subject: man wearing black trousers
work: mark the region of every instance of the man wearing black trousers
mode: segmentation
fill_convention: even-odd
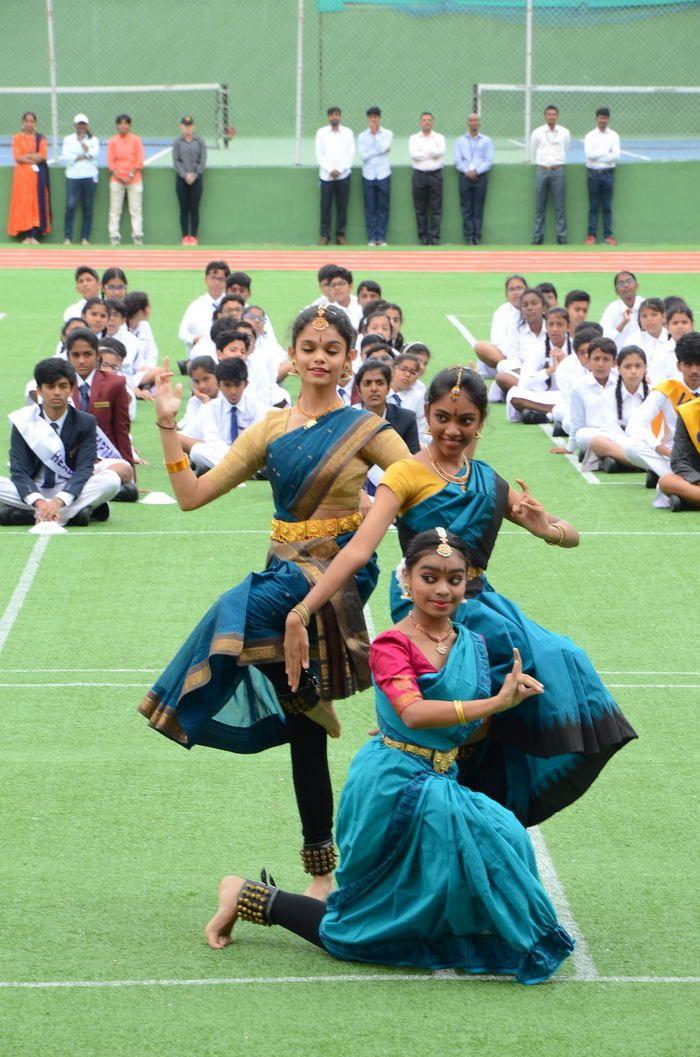
[[[442,171],[446,147],[444,137],[433,130],[433,115],[426,111],[420,115],[420,131],[409,138],[409,153],[412,169],[412,193],[419,241],[423,245],[437,245],[440,241],[440,228],[442,208],[443,175]]]
[[[330,107],[327,112],[328,124],[317,131],[315,139],[316,158],[319,165],[320,192],[320,245],[328,245],[331,237],[332,213],[333,199],[336,204],[336,244],[347,244],[345,234],[348,202],[350,191],[351,167],[355,151],[355,142],[352,130],[340,124],[341,112],[340,107]]]

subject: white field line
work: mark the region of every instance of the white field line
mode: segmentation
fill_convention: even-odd
[[[144,167],[148,166],[161,157],[168,153],[172,151],[172,146],[167,146],[154,154],[150,156],[146,159],[144,163]]]
[[[136,683],[132,682],[75,681],[52,682],[0,682],[0,689],[28,689],[51,688],[114,688],[129,689],[144,688],[145,681]],[[609,689],[676,689],[691,690],[700,689],[700,683],[637,683],[623,682],[625,683],[605,683]],[[157,674],[158,670],[152,670]],[[7,673],[0,671],[2,675]]]
[[[477,984],[486,982],[503,983],[513,983],[513,977],[485,975],[471,975],[448,970],[440,971],[428,974],[418,973],[352,974],[263,977],[233,977],[186,979],[150,978],[140,979],[100,980],[18,981],[0,981],[0,989],[94,989],[146,987],[206,987],[217,986],[360,983],[375,982],[413,982],[438,984],[442,982],[455,981]],[[699,984],[700,976],[599,976],[594,979],[571,977],[554,978],[550,983],[563,984]]]
[[[2,312],[0,312],[0,320],[6,318],[6,313]]]
[[[601,481],[591,472],[582,470],[581,465],[578,460],[578,456],[573,453],[569,453],[564,457],[583,478],[588,484],[599,485]],[[547,423],[541,423],[540,427],[552,440],[564,440],[564,438],[552,438],[552,432],[553,428],[551,424]]]
[[[27,595],[32,585],[50,538],[46,536],[40,536],[33,547],[17,585],[0,620],[0,651],[1,653],[13,627],[20,613]]]
[[[369,601],[364,607],[363,612],[370,641],[371,643],[376,636],[376,630],[370,605]]]
[[[477,340],[469,329],[454,315],[448,314],[446,318],[461,334],[472,348],[472,350]]]
[[[122,536],[144,537],[179,536],[235,536],[240,534],[269,536],[269,532],[265,530],[232,529],[224,530],[197,530],[179,529],[177,530],[98,530],[94,533],[71,530],[65,535],[53,537],[54,541],[60,540],[62,542],[69,540],[94,541],[109,537]],[[679,530],[675,531],[659,530],[616,530],[579,530],[580,536],[625,537],[661,536],[667,539],[671,537],[700,537],[700,530]],[[516,537],[533,541],[534,537],[520,529],[502,529],[499,535]],[[9,529],[0,534],[0,544],[7,538],[26,535],[26,530],[18,531]],[[388,532],[397,532],[392,525]]]
[[[538,827],[533,827],[528,830],[534,848],[538,867],[543,884],[550,896],[560,922],[577,942],[572,956],[576,980],[595,981],[599,976],[585,939],[573,915],[562,884],[559,878],[542,833]]]
[[[11,674],[72,674],[122,674],[157,674],[162,671],[162,666],[158,668],[74,668],[53,668],[47,671],[46,667],[38,668],[0,668],[0,676]],[[676,670],[672,671],[626,670],[608,670],[598,669],[598,674],[604,675],[663,676],[697,676],[697,671]]]
[[[639,153],[621,149],[619,153],[626,155],[630,157],[633,157],[649,162],[653,160],[650,157]]]

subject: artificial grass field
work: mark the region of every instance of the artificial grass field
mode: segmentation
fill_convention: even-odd
[[[252,482],[206,509],[186,514],[174,506],[113,505],[109,522],[40,542],[23,529],[0,530],[0,697],[4,719],[0,1019],[2,1057],[130,1057],[134,1055],[384,1055],[465,1053],[483,1055],[686,1055],[696,1042],[693,1008],[699,977],[692,915],[697,756],[693,738],[700,690],[696,660],[698,517],[654,510],[642,475],[612,476],[591,485],[562,457],[548,454],[551,442],[541,429],[506,424],[501,406],[491,411],[479,452],[511,481],[522,476],[548,509],[570,519],[583,533],[579,549],[560,552],[509,525],[502,530],[488,576],[533,618],[574,638],[587,649],[641,737],[615,757],[582,800],[541,827],[554,866],[591,961],[567,964],[553,985],[538,988],[338,962],[280,930],[237,926],[234,945],[218,953],[206,948],[201,928],[214,909],[216,881],[226,871],[253,875],[265,864],[284,887],[300,890],[305,883],[298,857],[299,830],[286,748],[241,759],[204,749],[186,752],[150,730],[134,709],[148,686],[210,603],[226,588],[263,564],[271,502],[268,484]],[[490,313],[502,299],[502,276],[384,272],[379,277],[385,294],[405,307],[407,339],[424,339],[434,351],[434,369],[473,358],[464,338],[446,318],[452,313],[477,336],[487,335]],[[64,307],[75,299],[71,271],[3,271],[0,287],[1,413],[18,406],[35,361],[53,352]],[[175,331],[185,304],[202,291],[200,272],[133,271],[129,287],[148,290],[153,306],[151,320],[162,354],[182,355]],[[316,296],[313,272],[263,272],[254,274],[254,300],[266,307],[281,339],[296,310]],[[344,736],[329,750],[336,790],[373,720],[370,693],[340,705]],[[139,487],[168,490],[151,406],[140,401],[133,439],[150,464],[139,470]],[[562,295],[575,286],[591,291],[593,319],[613,297],[611,275],[539,274],[529,280],[553,279]],[[645,296],[679,293],[700,309],[698,275],[638,276]],[[399,556],[393,533],[379,550],[383,574],[370,606],[376,630],[388,627],[387,573]],[[18,612],[18,589],[32,560],[39,567]],[[107,981],[121,986],[56,986]]]

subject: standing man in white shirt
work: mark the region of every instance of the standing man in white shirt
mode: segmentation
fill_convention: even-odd
[[[334,198],[336,205],[336,244],[346,244],[345,230],[350,189],[351,167],[355,151],[355,142],[352,130],[340,124],[341,112],[340,107],[330,107],[327,112],[328,125],[318,129],[315,139],[316,156],[319,167],[320,189],[320,245],[328,245],[331,237],[332,215],[332,206]]]
[[[437,245],[440,241],[440,228],[442,209],[443,177],[443,167],[446,148],[444,135],[433,131],[433,115],[426,111],[419,116],[420,131],[409,137],[409,153],[412,170],[412,192],[419,242],[424,245]]]
[[[98,173],[97,160],[99,152],[99,139],[90,132],[88,117],[83,113],[77,113],[74,118],[75,132],[63,138],[62,159],[66,164],[66,206],[64,224],[64,245],[72,243],[74,218],[76,207],[80,204],[82,214],[81,241],[83,245],[88,245],[91,232],[94,197],[98,181]]]
[[[226,281],[230,274],[230,268],[226,261],[214,260],[207,264],[205,270],[205,278],[206,292],[188,305],[179,327],[178,336],[185,346],[188,359],[192,354],[192,349],[201,338],[208,335],[213,322],[214,311],[219,305],[226,291]]]
[[[366,112],[369,127],[359,134],[357,141],[358,150],[362,163],[362,177],[368,245],[386,246],[389,212],[391,167],[389,157],[393,140],[393,132],[381,127],[381,111],[379,107],[370,107]]]
[[[566,244],[568,240],[565,200],[566,178],[565,171],[566,157],[571,141],[570,131],[558,124],[559,110],[555,105],[550,105],[544,110],[545,124],[532,131],[530,147],[530,159],[536,167],[535,215],[532,241],[534,245],[542,245],[544,236],[544,218],[548,197],[551,190],[555,210],[557,243]]]
[[[587,176],[589,203],[588,234],[585,240],[586,245],[596,244],[597,235],[598,213],[602,210],[603,224],[603,242],[609,245],[617,245],[617,240],[613,237],[611,206],[616,165],[620,157],[620,139],[618,134],[609,128],[610,112],[609,107],[599,107],[596,111],[596,127],[587,133],[584,139],[584,151]]]
[[[480,116],[474,112],[468,117],[467,132],[456,140],[454,148],[454,159],[458,174],[460,202],[463,224],[463,234],[465,242],[470,245],[477,245],[481,243],[483,215],[488,179],[488,174],[493,162],[494,149],[492,139],[480,132]]]

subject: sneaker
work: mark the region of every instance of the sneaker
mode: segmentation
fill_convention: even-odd
[[[531,409],[526,409],[521,414],[521,422],[526,425],[543,424],[547,423],[549,421],[546,413],[541,412]]]
[[[133,244],[137,246],[142,246],[143,244],[143,238],[141,237],[134,236],[133,239]]]
[[[22,526],[33,525],[35,522],[35,516],[34,511],[28,508],[18,508],[12,507],[6,504],[0,504],[0,526]]]
[[[319,240],[319,245],[325,246],[329,245],[330,239],[328,235],[322,235]]]
[[[373,247],[379,244],[374,241],[370,240],[367,244],[369,247]]]
[[[107,521],[110,516],[110,510],[108,502],[104,502],[91,509],[88,513],[87,509],[81,512],[76,516],[80,518],[80,514],[84,513],[88,514],[88,520],[84,524],[88,524],[90,520],[101,522]]]
[[[121,241],[120,237],[113,237],[109,239],[112,246],[116,246],[120,245]]]
[[[659,479],[658,475],[651,470],[647,470],[646,477],[645,487],[648,489],[655,489],[657,485]]]
[[[382,247],[384,247],[388,246],[388,244],[385,240],[381,242],[375,244],[378,245]]]
[[[139,495],[138,488],[135,481],[123,483],[119,491],[114,498],[113,501],[118,502],[134,502],[138,501]]]
[[[339,245],[345,245],[347,244],[347,240],[345,236],[340,234],[336,236],[336,244]]]
[[[189,245],[190,241],[189,236],[183,236],[181,240],[181,245],[184,246]]]
[[[70,518],[68,523],[72,528],[73,526],[80,527],[86,527],[89,525],[90,517],[90,513],[88,508],[84,508]]]
[[[197,237],[193,236],[189,236],[189,244],[193,246],[197,246],[198,245],[198,241]]]
[[[565,432],[561,423],[559,422],[554,422],[552,430],[552,438],[568,436]]]
[[[566,237],[562,237],[558,236],[557,239],[557,244],[561,245],[565,245],[568,244],[568,238]]]
[[[89,246],[90,244],[89,240],[87,238],[83,238],[81,241],[81,245],[85,246]]]
[[[603,240],[605,244],[612,246],[617,246],[618,244],[617,240],[614,237],[610,236],[608,237],[607,237]]]
[[[603,457],[601,464],[601,472],[608,474],[619,473],[619,463],[612,457]]]
[[[532,241],[532,245],[542,245],[543,243],[543,238],[539,237],[541,238],[533,238]]]
[[[592,245],[596,244],[596,237],[593,235],[589,234],[584,241],[584,245]]]

